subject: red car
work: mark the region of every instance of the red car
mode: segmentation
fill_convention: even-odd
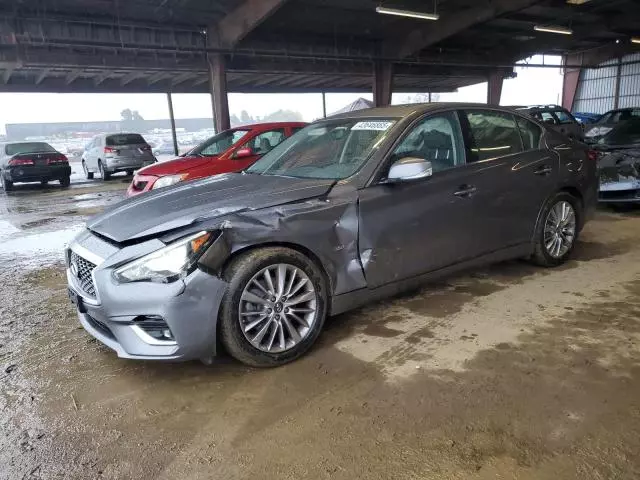
[[[267,123],[244,126],[224,131],[207,140],[179,158],[164,162],[155,163],[139,170],[134,177],[132,182],[127,191],[127,197],[136,195],[154,189],[165,187],[186,180],[202,178],[224,173],[241,171],[249,167],[263,155],[297,131],[305,127],[307,123],[297,122],[283,122],[279,123]]]

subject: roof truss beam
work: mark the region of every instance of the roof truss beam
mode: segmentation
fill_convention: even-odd
[[[265,20],[286,2],[286,0],[245,0],[241,5],[226,16],[209,30],[212,41],[222,48],[233,48],[254,29]]]
[[[540,2],[540,0],[495,0],[487,2],[477,2],[481,5],[444,16],[436,23],[425,23],[423,27],[413,30],[400,42],[394,41],[387,43],[383,48],[384,55],[390,57],[394,56],[403,58],[416,54],[422,50],[471,27],[488,21],[498,16],[521,10]]]

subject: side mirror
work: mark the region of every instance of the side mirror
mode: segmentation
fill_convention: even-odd
[[[433,171],[431,162],[418,157],[406,157],[396,161],[391,167],[387,179],[391,183],[409,181],[430,177],[432,176]]]
[[[252,149],[247,147],[245,148],[240,148],[240,149],[236,151],[235,158],[239,159],[249,157],[254,155],[254,153]]]

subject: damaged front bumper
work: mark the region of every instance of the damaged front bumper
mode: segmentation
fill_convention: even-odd
[[[222,279],[197,269],[183,279],[170,283],[141,282],[122,284],[113,281],[112,272],[119,259],[139,255],[140,251],[156,248],[157,243],[153,241],[146,247],[142,244],[118,250],[88,233],[77,239],[70,247],[67,265],[67,277],[70,297],[75,304],[79,320],[86,331],[102,343],[113,350],[122,358],[148,360],[183,361],[197,359],[207,360],[216,355],[217,320],[220,304],[227,285]],[[78,274],[77,257],[70,261],[72,254],[78,255],[94,265],[89,280]],[[107,257],[102,257],[94,251],[89,251],[85,245],[99,246],[98,251],[106,245]],[[92,289],[87,287],[87,282],[92,282]]]
[[[615,151],[601,156],[599,162],[599,167],[600,185],[598,198],[599,202],[606,203],[640,203],[640,151],[636,150],[625,150],[621,151]]]

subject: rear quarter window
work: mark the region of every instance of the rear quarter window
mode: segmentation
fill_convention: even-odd
[[[134,145],[141,144],[145,144],[146,142],[142,136],[138,134],[118,134],[106,137],[106,145],[109,146]]]

